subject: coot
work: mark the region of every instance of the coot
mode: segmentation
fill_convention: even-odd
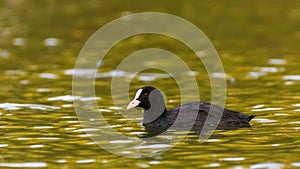
[[[207,117],[210,116],[212,120],[210,124],[210,122],[206,122],[206,124],[212,125],[217,125],[217,129],[237,128],[244,127],[250,127],[249,123],[254,116],[248,116],[242,113],[236,111],[225,109],[216,105],[204,102],[188,102],[169,110],[167,110],[165,105],[163,96],[159,90],[151,86],[147,86],[140,89],[136,92],[135,97],[129,104],[126,109],[130,109],[136,107],[140,107],[144,109],[143,126],[148,127],[168,127],[176,124],[181,126],[194,124],[193,126],[204,126]]]

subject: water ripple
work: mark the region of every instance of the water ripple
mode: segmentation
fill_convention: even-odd
[[[48,129],[55,128],[53,126],[35,126],[34,129]]]
[[[127,143],[131,143],[134,141],[132,140],[114,140],[110,141],[110,143],[117,144]]]
[[[269,162],[271,163],[266,163],[256,164],[251,166],[250,169],[263,169],[261,168],[268,169],[280,169],[284,167],[284,165],[280,163],[273,163]]]
[[[95,159],[86,159],[82,160],[77,160],[76,163],[92,163],[96,161]]]
[[[289,80],[300,81],[300,75],[286,75],[284,76],[283,77],[284,80]]]
[[[60,109],[60,107],[54,106],[45,105],[39,104],[26,104],[10,103],[2,103],[1,105],[0,103],[0,108],[7,110],[18,110],[22,108],[28,108],[42,110],[55,110]]]
[[[260,76],[265,76],[268,74],[265,72],[258,72],[252,71],[248,73],[249,76],[256,79],[257,78],[262,77]]]
[[[31,145],[28,147],[33,148],[40,148],[44,147],[44,145],[38,144],[36,145]]]
[[[245,157],[229,157],[227,158],[222,158],[219,160],[224,161],[240,161],[245,160]]]
[[[64,159],[60,159],[56,161],[58,162],[56,163],[66,163],[68,161]]]
[[[295,162],[290,165],[297,167],[300,167],[300,162]]]
[[[59,77],[55,74],[51,73],[42,73],[38,76],[41,78],[48,79],[56,79]]]
[[[41,137],[36,139],[40,140],[58,140],[60,138],[54,137]]]
[[[11,167],[22,168],[27,167],[27,168],[31,167],[32,168],[47,167],[47,164],[44,162],[26,162],[24,163],[0,163],[0,166],[3,167]]]
[[[16,37],[18,38],[14,38],[13,41],[13,45],[18,46],[24,46],[26,41],[25,40],[25,39],[21,37]]]
[[[261,118],[254,118],[253,121],[256,121],[262,123],[270,123],[277,122],[277,120],[273,120]]]
[[[211,167],[218,167],[222,164],[218,163],[212,163],[207,166]]]
[[[100,99],[100,97],[86,97],[78,96],[66,95],[62,95],[64,96],[60,96],[52,97],[48,98],[48,101],[59,101],[72,102],[76,100],[85,101],[101,100]]]
[[[0,144],[0,148],[3,147],[7,147],[9,145],[7,144]]]
[[[44,40],[44,45],[49,47],[52,46],[57,46],[59,42],[59,39],[52,37],[48,38]]]
[[[168,144],[152,144],[152,145],[138,146],[137,146],[134,148],[138,150],[141,149],[149,149],[164,148],[168,148],[172,146]]]
[[[256,109],[250,110],[254,112],[268,111],[282,110],[284,108],[278,108],[272,107],[274,108],[264,108]]]
[[[276,65],[281,65],[286,64],[286,60],[284,59],[269,59],[268,62],[269,64]]]
[[[169,78],[170,78],[170,76],[169,74],[159,73],[141,73],[137,75],[129,72],[126,72],[122,70],[113,70],[106,72],[101,73],[95,72],[95,69],[67,69],[69,70],[65,70],[64,73],[66,75],[74,75],[76,71],[76,76],[82,77],[85,78],[97,78],[122,77],[134,78],[136,75],[138,80],[148,82],[153,81],[158,79]]]

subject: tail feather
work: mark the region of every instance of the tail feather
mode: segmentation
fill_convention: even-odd
[[[251,115],[250,116],[249,115],[247,119],[249,123],[254,117],[255,116]]]

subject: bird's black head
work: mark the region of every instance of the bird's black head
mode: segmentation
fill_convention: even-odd
[[[143,124],[150,123],[157,119],[158,118],[165,112],[167,111],[166,108],[164,101],[164,98],[161,92],[155,88],[151,86],[147,86],[142,88],[137,91],[134,99],[129,104],[127,108],[128,109],[130,109],[136,107],[141,107],[145,110],[144,113]]]
[[[151,92],[154,90],[156,90],[157,89],[151,86],[146,86],[142,88],[137,91],[135,95],[135,98],[131,101],[127,107],[127,109],[130,109],[136,107],[140,107],[145,109],[146,110],[150,109],[151,106],[149,97]]]

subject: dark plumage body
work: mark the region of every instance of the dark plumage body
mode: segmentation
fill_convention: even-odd
[[[223,111],[220,119],[218,124],[218,128],[241,127],[251,127],[249,123],[254,116],[248,116],[239,112],[227,109],[224,109],[218,106],[209,103],[201,102],[187,102],[172,109],[164,111],[158,118],[151,122],[147,123],[143,123],[144,126],[155,127],[164,127],[171,126],[177,118],[180,111],[182,111],[183,116],[178,122],[178,124],[183,125],[187,124],[194,123],[194,126],[203,126],[207,118],[209,110],[211,109],[211,115],[214,117],[215,114],[217,119],[217,116]],[[197,115],[192,115],[193,113],[197,113]],[[196,120],[192,117],[196,116]]]
[[[204,102],[188,102],[169,110],[166,109],[161,93],[155,88],[150,86],[146,86],[139,90],[136,95],[135,99],[128,105],[128,109],[134,107],[141,107],[145,109],[144,114],[143,125],[146,127],[168,127],[173,125],[180,126],[190,125],[197,126],[202,126],[206,124],[211,125],[217,125],[217,129],[223,129],[245,127],[250,127],[249,121],[255,116],[248,116],[242,113],[236,111],[225,109],[216,105]],[[206,121],[208,116],[209,116],[210,121]],[[149,98],[151,93],[151,98]]]

